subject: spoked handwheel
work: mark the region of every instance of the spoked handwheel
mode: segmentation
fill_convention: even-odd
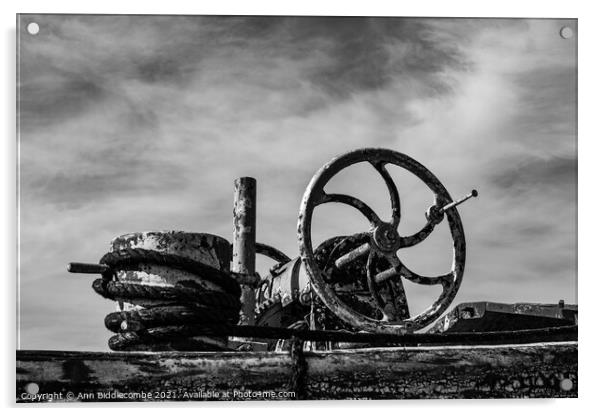
[[[360,149],[335,158],[321,168],[312,179],[305,192],[301,205],[298,226],[298,235],[301,257],[311,280],[313,289],[329,309],[344,321],[361,330],[383,333],[403,333],[423,328],[439,317],[451,303],[461,284],[465,263],[465,237],[460,217],[456,206],[471,197],[477,196],[476,190],[454,203],[442,184],[428,169],[407,155],[385,149]],[[366,258],[367,285],[374,301],[382,315],[382,319],[374,319],[356,311],[342,301],[326,279],[314,256],[311,234],[312,215],[316,206],[331,202],[341,203],[354,207],[366,217],[370,224],[369,230],[362,234],[365,242],[348,252],[337,256],[333,266],[340,269],[351,262]],[[392,213],[390,221],[384,221],[364,202],[350,195],[325,193],[324,188],[331,178],[345,168],[360,162],[368,162],[376,169],[385,182],[390,195]],[[397,255],[397,250],[413,246],[425,240],[435,228],[447,216],[453,242],[453,260],[450,272],[439,276],[427,277],[413,272],[403,264]],[[435,202],[426,212],[426,224],[414,235],[400,236],[397,229],[401,218],[400,198],[395,184],[386,168],[387,164],[397,165],[413,173],[429,187],[435,196]],[[442,285],[442,293],[429,308],[415,316],[410,316],[402,278],[424,285]],[[390,267],[380,271],[376,267],[377,260],[381,264],[384,257]]]

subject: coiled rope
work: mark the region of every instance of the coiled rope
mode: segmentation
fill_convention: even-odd
[[[101,277],[91,284],[95,292],[108,299],[129,303],[143,308],[111,313],[105,317],[105,327],[117,334],[110,338],[108,343],[111,350],[159,350],[164,349],[187,350],[220,350],[225,348],[225,344],[214,337],[226,337],[227,328],[235,324],[239,319],[241,287],[239,283],[232,274],[181,256],[137,248],[133,248],[106,253],[99,262],[110,267]],[[117,271],[141,270],[141,264],[161,265],[191,273],[200,279],[181,281],[172,286],[159,286],[119,281],[115,280]],[[216,289],[209,289],[201,281],[210,282]]]
[[[105,264],[114,270],[118,269],[125,270],[139,270],[139,263],[149,263],[157,265],[161,265],[189,272],[201,277],[203,279],[221,287],[227,292],[239,296],[241,292],[240,286],[233,274],[219,270],[213,267],[185,257],[173,254],[163,253],[157,251],[138,248],[130,248],[107,253],[100,259],[99,263]],[[107,280],[112,277],[112,273],[110,272],[102,276]]]

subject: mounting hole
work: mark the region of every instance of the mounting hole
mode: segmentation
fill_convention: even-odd
[[[568,26],[565,26],[560,29],[560,36],[564,39],[569,39],[573,37],[573,32],[572,28]]]
[[[29,34],[33,35],[37,35],[39,32],[40,28],[38,24],[34,22],[32,22],[27,25],[27,30]]]
[[[38,384],[34,382],[30,382],[25,386],[25,390],[28,394],[33,395],[37,394],[39,391],[39,386]]]
[[[573,383],[570,379],[566,378],[565,378],[560,381],[560,388],[564,391],[568,391],[572,390],[573,386]]]

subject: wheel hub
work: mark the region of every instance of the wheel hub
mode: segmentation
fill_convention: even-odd
[[[400,237],[395,228],[391,224],[383,223],[378,225],[373,232],[373,240],[375,244],[378,249],[384,252],[393,252],[397,250],[400,246]]]

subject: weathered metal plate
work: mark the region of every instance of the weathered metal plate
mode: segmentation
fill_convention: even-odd
[[[507,304],[492,302],[471,302],[460,304],[438,321],[429,332],[472,332],[503,331],[565,326],[575,325],[577,321],[577,305],[523,303]]]

